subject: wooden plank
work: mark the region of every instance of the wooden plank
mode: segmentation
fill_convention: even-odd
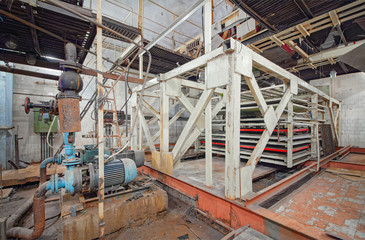
[[[329,172],[342,175],[356,176],[357,177],[365,178],[365,171],[356,170],[352,170],[340,168],[333,167],[329,167],[325,170],[328,172]]]
[[[16,170],[6,170],[2,172],[3,186],[5,187],[9,186],[13,186],[27,183],[32,182],[37,182],[39,181],[40,173],[40,163],[35,163],[30,165],[25,168]],[[57,173],[62,174],[65,170],[66,172],[66,167],[62,165],[53,165],[47,168],[47,176],[53,175],[53,174]]]
[[[4,198],[8,198],[11,193],[13,189],[14,188],[6,188],[2,189],[2,195],[1,194],[0,199],[2,197],[4,200]]]
[[[329,124],[321,124],[319,125],[320,129],[322,138],[322,145],[324,156],[326,156],[332,154],[334,151],[335,153],[335,143],[334,143],[332,134],[331,125]]]

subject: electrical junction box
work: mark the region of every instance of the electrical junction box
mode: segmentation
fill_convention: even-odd
[[[51,126],[51,124],[55,116],[52,114],[46,113],[45,111],[42,115],[39,108],[34,108],[34,132],[37,133],[48,133],[48,132],[50,128],[51,127],[51,133],[57,133],[58,131],[57,125],[57,121],[54,121],[53,125]]]

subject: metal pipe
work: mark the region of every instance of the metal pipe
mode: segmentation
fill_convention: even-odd
[[[43,183],[47,181],[46,169],[48,164],[50,163],[54,163],[55,162],[55,158],[51,157],[49,158],[48,158],[42,161],[40,165],[40,183]]]
[[[33,198],[30,199],[23,205],[8,219],[7,226],[8,230],[7,231],[7,236],[9,237],[27,239],[34,239],[39,238],[42,234],[44,230],[45,226],[45,196],[47,183],[44,183],[39,186],[34,195]],[[34,218],[34,226],[33,230],[21,227],[13,227],[16,223],[33,204]]]

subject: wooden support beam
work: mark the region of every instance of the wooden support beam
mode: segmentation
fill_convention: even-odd
[[[180,154],[173,158],[177,161],[179,161],[183,155],[189,148],[198,137],[199,137],[203,130],[205,126],[201,126],[200,128],[198,127],[194,128],[193,130],[187,139],[181,151],[180,150]],[[225,106],[227,100],[227,96],[225,95],[214,107],[212,111],[212,119],[216,116],[221,109]]]
[[[300,32],[303,37],[309,37],[310,35],[310,34],[307,30],[302,24],[298,24],[296,27],[296,29]]]
[[[169,108],[169,97],[166,92],[167,84],[164,80],[164,82],[160,82],[160,133],[161,131],[160,140],[160,151],[161,153],[165,153],[169,152]]]
[[[334,137],[336,144],[337,145],[338,145],[339,139],[339,135],[337,131],[337,127],[335,123],[335,117],[333,109],[334,106],[332,105],[328,102],[327,101],[327,106],[329,111],[330,119],[332,121],[330,121],[332,129],[333,135],[334,133]]]
[[[269,38],[280,47],[285,44],[283,43],[285,42],[282,42],[277,36],[273,35],[273,36]]]
[[[293,121],[293,117],[294,113],[293,110],[293,105],[292,98],[291,98],[287,105],[287,167],[289,168],[293,167],[293,125],[294,127]]]
[[[228,96],[226,106],[226,127],[225,170],[225,196],[228,198],[233,200],[240,197],[240,124],[241,112],[240,108],[241,96],[241,74],[236,73],[236,69],[231,68],[228,75],[227,92]],[[234,66],[234,60],[235,56],[233,53],[229,58],[230,64]]]
[[[214,91],[213,89],[208,89],[210,90],[204,90],[201,96],[198,101],[198,102],[190,116],[174,147],[173,151],[174,165],[178,164],[179,159],[174,158],[178,156],[186,144],[186,140],[194,127],[200,118],[203,112],[211,98],[212,95]]]
[[[98,109],[98,124],[97,128],[98,142],[98,152],[103,154],[98,155],[99,178],[98,181],[98,212],[99,234],[99,239],[104,239],[105,233],[104,210],[104,202],[105,198],[104,191],[104,149],[105,145],[104,134],[104,116],[103,103]],[[99,72],[102,71],[103,66],[102,55],[102,28],[97,26],[97,35],[96,33],[97,41],[97,69]],[[103,77],[101,73],[97,73],[97,79],[98,83],[97,87],[98,89],[97,94],[97,98],[103,98]],[[102,25],[102,0],[97,0],[97,22]]]
[[[245,77],[245,79],[250,90],[257,104],[262,115],[264,116],[266,111],[268,110],[268,105],[267,105],[260,89],[255,78],[252,73],[252,77],[251,78],[247,77]]]
[[[307,60],[309,59],[309,55],[296,44],[292,41],[288,41],[288,45],[291,47],[300,55],[305,59]]]
[[[318,135],[317,130],[315,124],[318,120],[319,119],[318,110],[318,94],[312,94],[311,97],[311,101],[310,108],[311,116],[313,124],[312,123],[311,140],[311,156],[314,160],[317,156],[317,139]]]
[[[156,150],[153,139],[152,138],[151,134],[145,119],[143,114],[141,110],[140,109],[139,116],[139,121],[141,124],[141,128],[142,126],[147,142],[147,143],[149,147],[151,152]],[[139,149],[142,150],[142,148]]]
[[[252,175],[255,168],[263,152],[274,129],[274,128],[269,126],[276,125],[278,120],[281,116],[283,112],[291,98],[293,94],[291,92],[291,87],[289,84],[279,104],[275,110],[275,117],[271,118],[271,122],[265,121],[266,127],[262,134],[253,151],[245,167],[241,168],[241,197],[252,191]]]
[[[151,112],[154,116],[160,120],[160,113],[152,106],[144,99],[143,98],[143,103],[142,103],[146,108],[149,112]]]
[[[334,27],[336,27],[336,28],[340,35],[342,40],[347,47],[348,43],[341,28],[341,23],[337,14],[336,10],[332,10],[334,11],[330,11],[329,14],[331,20]]]

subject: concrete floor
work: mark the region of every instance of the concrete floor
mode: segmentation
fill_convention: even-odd
[[[61,222],[59,217],[60,215],[60,206],[59,201],[53,201],[51,202],[46,202],[45,206],[46,206],[45,218],[46,220],[46,228],[39,240],[53,239],[61,239],[61,228],[60,226]],[[10,197],[10,201],[0,206],[0,217],[8,217],[16,211],[18,207],[25,203],[29,198],[33,197],[35,191],[38,185],[33,184],[29,185],[22,189],[20,188],[16,188]],[[30,229],[34,227],[33,218],[33,214],[31,209],[26,216],[20,221],[19,225]],[[59,196],[48,193],[46,195],[47,198],[52,198]]]
[[[160,215],[151,219],[147,219],[143,225],[131,223],[132,227],[107,235],[106,239],[178,239],[178,237],[188,234],[189,239],[221,239],[224,235],[204,222],[198,219],[192,214],[190,214],[191,210],[188,205],[175,198],[169,197],[169,207],[167,211]],[[46,228],[42,235],[39,239],[62,239],[62,234],[61,221],[59,217],[60,211],[60,206],[59,201],[46,202]],[[10,201],[0,205],[0,217],[8,217],[15,212],[17,208],[23,204],[31,197],[32,197],[37,186],[33,184],[27,188],[23,189],[19,188],[14,190],[10,197]],[[31,210],[20,222],[19,225],[28,228],[33,228],[33,215]],[[47,193],[47,198],[53,198],[58,196]]]
[[[178,239],[180,237],[188,235],[188,239],[221,239],[224,235],[204,222],[196,218],[193,213],[194,211],[186,204],[175,198],[169,197],[169,207],[167,212],[160,216],[154,219],[146,221],[142,226],[134,227],[119,231],[113,234],[108,235],[106,239],[127,239],[131,240],[148,239]]]
[[[205,182],[205,159],[192,160],[184,161],[174,170],[174,177],[196,186],[218,196],[224,197],[225,181],[224,183],[225,175],[225,161],[224,157],[213,157],[213,184],[212,188],[206,187]],[[264,175],[272,173],[277,169],[275,166],[270,166],[266,165],[258,164],[254,172],[253,177],[254,179],[259,178]],[[261,190],[257,185],[256,189]]]
[[[323,171],[293,193],[269,209],[280,214],[294,219],[301,223],[310,225],[321,230],[338,236],[345,239],[365,239],[365,181],[353,181],[347,180],[337,175]]]

